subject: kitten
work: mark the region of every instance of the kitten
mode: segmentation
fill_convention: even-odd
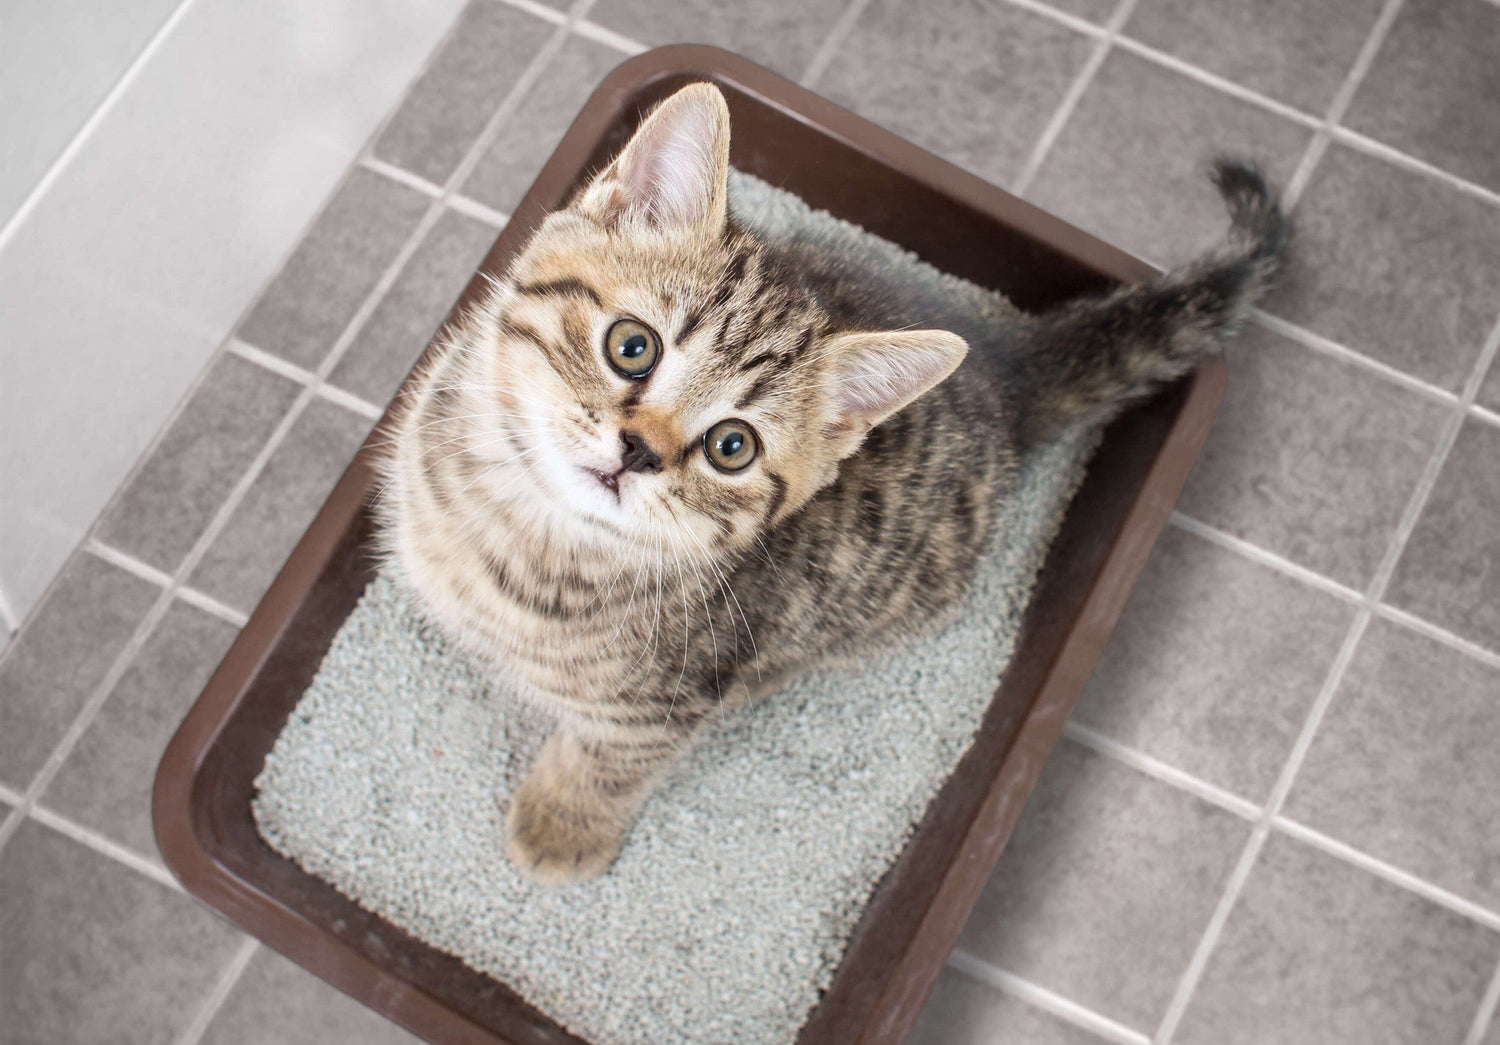
[[[957,333],[924,328],[889,295],[872,293],[844,260],[808,246],[770,246],[728,216],[729,110],[716,87],[697,83],[659,105],[615,160],[567,207],[548,216],[515,263],[408,389],[388,461],[382,537],[393,568],[434,620],[514,673],[560,721],[507,812],[507,848],[518,867],[541,883],[587,880],[607,868],[647,792],[709,718],[775,688],[776,680],[819,663],[849,659],[917,632],[963,589],[1026,447],[1077,421],[1101,422],[1210,353],[1272,282],[1287,233],[1279,207],[1254,168],[1221,162],[1215,176],[1234,218],[1227,243],[1208,257],[1159,279],[1033,317],[1017,316],[1005,352],[972,353]]]

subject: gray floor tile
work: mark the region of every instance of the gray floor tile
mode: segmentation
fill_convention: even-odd
[[[1378,619],[1372,623],[1313,742],[1286,807],[1288,816],[1482,905],[1500,910],[1500,862],[1493,842],[1500,833],[1500,759],[1494,754],[1494,739],[1500,736],[1500,671],[1401,626]]]
[[[905,1045],[1100,1045],[1102,1039],[998,991],[951,968],[946,968]]]
[[[432,201],[428,197],[375,173],[355,167],[240,328],[239,335],[245,341],[309,369],[316,368],[408,238]]]
[[[227,963],[242,937],[188,898],[29,820],[0,854],[0,1035],[8,1045],[159,1045],[177,1039]]]
[[[974,955],[1130,1026],[1149,1031],[1159,1020],[1203,930],[1250,829],[1246,822],[1064,739],[1054,753],[1012,839],[963,934],[961,945]]]
[[[555,25],[494,0],[475,0],[464,10],[451,36],[381,134],[372,151],[380,158],[441,185],[448,179],[546,40],[556,31]]]
[[[1500,8],[1486,0],[1407,0],[1342,122],[1351,127],[1458,175],[1500,191],[1500,105],[1493,104],[1500,95]]]
[[[42,804],[143,854],[154,856],[156,849],[151,821],[151,791],[156,768],[165,746],[238,633],[234,627],[181,602],[172,605],[40,799]]]
[[[450,310],[498,235],[493,227],[448,210],[439,219],[330,376],[329,382],[379,404],[387,403]]]
[[[1048,5],[1053,8],[1098,24],[1102,24],[1108,21],[1120,4],[1119,0],[1048,0]]]
[[[1182,511],[1352,587],[1363,590],[1373,576],[1440,433],[1448,409],[1355,366],[1317,353],[1252,325],[1229,349],[1230,370],[1226,400],[1179,504]]]
[[[314,399],[295,423],[189,580],[190,585],[244,612],[252,611],[357,451],[373,422],[320,399]]]
[[[391,1022],[287,960],[263,947],[257,952],[205,1032],[201,1045],[326,1045],[357,1042],[361,1045],[416,1045],[419,1040]]]
[[[1123,51],[1113,51],[1101,67],[1050,152],[1028,194],[1030,200],[1114,244],[1164,265],[1181,262],[1219,241],[1228,225],[1225,209],[1208,176],[1211,160],[1223,154],[1257,161],[1276,185],[1287,183],[1312,133],[1289,121]]]
[[[625,58],[622,54],[597,43],[572,36],[547,66],[540,79],[523,100],[518,111],[511,115],[462,188],[463,193],[507,215],[512,212],[600,81]]]
[[[1182,1045],[1406,1045],[1462,1042],[1500,954],[1500,936],[1417,896],[1287,838],[1272,835],[1229,919],[1175,1040]]]
[[[84,553],[74,554],[0,665],[0,781],[23,792],[104,676],[158,596],[161,589]]]
[[[99,523],[96,532],[101,541],[170,574],[175,571],[300,391],[299,384],[226,352],[219,357],[185,407]]]
[[[1500,653],[1500,427],[1472,418],[1466,420],[1407,546],[1385,597],[1386,601]]]
[[[1432,383],[1457,392],[1494,324],[1500,299],[1500,208],[1466,195],[1430,177],[1336,145],[1324,156],[1295,212],[1296,236],[1286,279],[1266,308],[1365,354]]]
[[[1074,721],[1255,802],[1266,800],[1353,616],[1353,608],[1335,598],[1172,526],[1163,535],[1075,711]]]
[[[1381,0],[1343,0],[1337,3],[1308,3],[1303,0],[1263,0],[1248,4],[1238,0],[1143,0],[1123,29],[1126,35],[1206,70],[1319,117],[1325,113],[1352,66],[1383,5]]]
[[[1093,47],[1092,40],[1046,18],[994,0],[948,0],[917,4],[875,0],[863,15],[818,84],[820,93],[988,180],[1007,185],[1015,177]]]
[[[794,80],[800,78],[846,7],[848,0],[740,0],[731,4],[718,0],[602,0],[589,12],[589,19],[649,46],[681,42],[705,43],[731,50]]]

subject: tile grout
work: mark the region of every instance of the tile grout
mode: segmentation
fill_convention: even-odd
[[[315,395],[370,420],[378,420],[385,412],[384,408],[328,382],[315,373],[255,346],[239,337],[232,337],[226,347],[229,352],[261,368],[296,382],[313,391]]]
[[[1333,700],[1347,670],[1433,490],[1468,411],[1500,346],[1500,320],[1498,316],[1453,410],[1411,494],[1381,562],[1288,757],[1263,812],[1227,882],[1220,899],[1191,958],[1154,1039],[1156,1045],[1169,1045],[1203,976],[1210,957],[1289,794],[1324,717]]]
[[[1192,795],[1224,811],[1253,823],[1262,813],[1261,806],[1131,746],[1119,742],[1070,718],[1064,724],[1063,735],[1087,748],[1187,794]]]
[[[869,6],[871,0],[850,0],[814,54],[801,78],[797,82],[804,87],[812,90],[824,74],[839,50],[848,39],[863,13]]]
[[[1482,1045],[1487,1032],[1496,1015],[1497,1009],[1500,1005],[1500,961],[1497,961],[1496,969],[1482,997],[1472,1025],[1462,1045]]]
[[[95,537],[89,537],[81,547],[82,551],[161,588],[170,587],[172,580],[169,574]],[[237,628],[243,628],[248,622],[248,615],[199,590],[184,584],[178,586],[175,593],[178,600],[202,610]]]
[[[1301,159],[1284,192],[1284,205],[1289,212],[1293,210],[1325,153],[1332,138],[1333,129],[1341,122],[1370,69],[1405,0],[1386,0],[1378,16],[1323,117],[1316,132],[1306,148]]]
[[[192,1020],[176,1040],[173,1045],[198,1045],[260,947],[259,941],[255,937],[246,936],[227,963]]]
[[[1099,1036],[1116,1045],[1149,1045],[1150,1040],[1146,1035],[1058,993],[1022,978],[968,952],[961,947],[955,947],[946,963],[948,967],[974,980],[1020,1000],[1061,1020]]]
[[[1178,510],[1174,510],[1169,517],[1169,523],[1175,527],[1311,587],[1349,603],[1355,603],[1364,599],[1361,593],[1338,582],[1248,541]]]
[[[1063,96],[1011,186],[1009,191],[1016,196],[1024,196],[1077,107],[1120,35],[1124,25],[1140,0],[1120,0],[1103,30],[1103,35],[1096,38],[1095,47]]]
[[[185,894],[185,890],[166,867],[97,831],[43,806],[34,804],[28,815],[34,821],[180,894]]]

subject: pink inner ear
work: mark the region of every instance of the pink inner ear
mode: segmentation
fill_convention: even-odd
[[[620,190],[615,203],[628,217],[640,217],[657,226],[697,224],[710,217],[719,188],[718,154],[719,114],[711,102],[699,98],[677,96],[665,103],[631,141],[619,163]]]

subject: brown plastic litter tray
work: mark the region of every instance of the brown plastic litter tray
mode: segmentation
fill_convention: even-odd
[[[1014,658],[971,746],[871,899],[830,987],[800,1033],[799,1045],[897,1043],[909,1031],[1003,847],[1136,581],[1204,442],[1223,394],[1224,365],[1216,362],[1111,425],[1045,562]],[[155,829],[166,862],[191,893],[273,948],[401,1025],[433,1042],[587,1045],[500,984],[361,908],[271,849],[257,835],[250,813],[253,778],[340,626],[372,576],[366,501],[374,482],[372,459],[382,422],[347,470],[173,739],[159,767],[154,796]],[[672,46],[628,60],[600,84],[483,262],[483,271],[503,273],[542,217],[620,148],[649,107],[687,82],[708,78],[724,89],[732,116],[732,164],[909,249],[939,268],[1001,291],[1027,310],[1153,274],[1150,267],[743,58],[704,46]],[[456,308],[480,291],[476,276]]]

